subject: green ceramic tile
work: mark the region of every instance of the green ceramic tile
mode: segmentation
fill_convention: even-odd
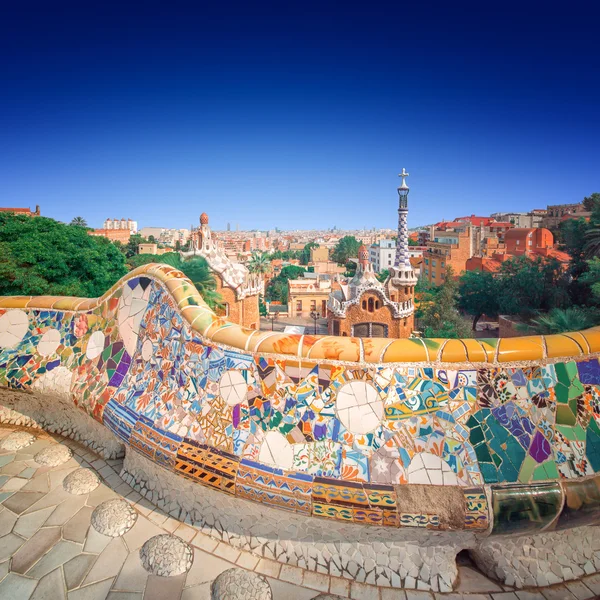
[[[532,478],[532,476],[537,464],[535,460],[531,456],[527,456],[523,462],[521,468],[519,475],[518,481],[522,483],[528,483]]]

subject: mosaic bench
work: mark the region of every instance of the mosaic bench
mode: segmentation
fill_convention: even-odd
[[[457,576],[455,554],[466,548],[484,571],[513,586],[545,585],[600,571],[600,535],[600,489],[600,328],[560,335],[484,340],[361,339],[248,330],[218,317],[207,307],[190,281],[178,269],[153,263],[132,271],[99,299],[52,297],[4,297],[0,306],[0,422],[39,427],[78,439],[109,458],[126,453],[122,477],[152,501],[178,519],[190,521],[227,543],[285,563],[379,585],[449,591]]]

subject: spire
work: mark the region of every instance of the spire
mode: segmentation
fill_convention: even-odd
[[[408,230],[407,226],[408,204],[408,200],[409,188],[405,180],[409,175],[404,168],[399,175],[403,181],[397,190],[399,198],[398,219],[398,229],[396,245],[396,251],[394,263],[394,267],[411,267],[408,249]]]

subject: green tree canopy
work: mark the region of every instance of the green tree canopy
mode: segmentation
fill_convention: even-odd
[[[388,279],[389,275],[389,271],[387,268],[376,274],[376,278],[377,278],[379,282],[383,283]]]
[[[287,283],[289,279],[296,279],[301,278],[306,271],[304,268],[294,265],[288,265],[283,267],[280,273],[270,281],[266,289],[265,294],[268,301],[277,301],[287,305],[288,299],[288,287]]]
[[[362,243],[353,236],[345,236],[340,239],[334,248],[331,254],[331,258],[340,265],[346,265],[350,258],[356,258],[358,255],[358,251]]]
[[[127,272],[123,255],[114,244],[106,238],[88,235],[86,229],[80,226],[66,225],[49,218],[18,216],[8,213],[0,213],[0,295],[60,295],[88,297],[96,297],[102,295]]]
[[[317,242],[311,241],[305,245],[303,250],[300,253],[300,261],[302,265],[307,265],[310,261],[310,252],[312,248],[319,248],[320,246]]]
[[[461,275],[459,283],[459,298],[458,307],[465,312],[473,316],[472,329],[476,330],[477,323],[483,314],[493,317],[498,315],[500,304],[500,297],[501,291],[498,279],[492,273],[481,271],[466,271]]]
[[[447,267],[444,282],[438,289],[432,299],[422,310],[421,322],[418,326],[422,328],[424,337],[457,338],[471,337],[471,328],[469,322],[462,317],[458,310],[458,283],[454,278],[452,269]]]
[[[567,305],[569,301],[568,293],[569,277],[563,270],[561,264],[555,259],[548,259],[543,257],[529,258],[525,256],[518,256],[503,263],[498,275],[500,283],[499,292],[499,312],[504,314],[519,315],[526,318],[532,316],[538,311],[547,311]]]

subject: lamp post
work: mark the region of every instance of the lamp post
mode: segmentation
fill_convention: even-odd
[[[274,312],[276,313],[270,313],[267,317],[271,322],[272,331],[274,331],[274,322],[278,320],[279,314],[279,312]]]
[[[314,333],[316,336],[317,332],[317,321],[321,315],[320,314],[318,311],[311,311],[310,313],[310,317],[313,319],[314,323]]]

